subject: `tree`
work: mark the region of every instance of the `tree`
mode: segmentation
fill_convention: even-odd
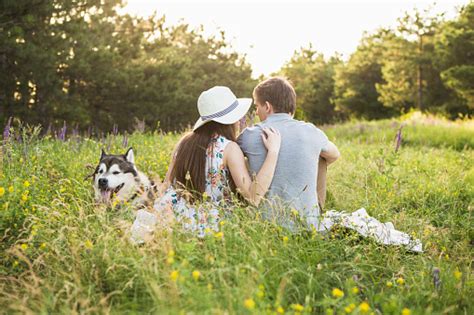
[[[375,86],[386,83],[382,75],[382,67],[384,63],[384,53],[387,48],[386,43],[395,35],[389,30],[382,29],[371,35],[365,34],[356,50],[350,57],[347,63],[341,64],[336,68],[335,77],[335,85],[334,102],[337,109],[343,112],[347,116],[369,119],[376,119],[388,117],[395,113],[394,108],[385,107],[379,99],[379,95]]]
[[[435,46],[438,64],[441,71],[441,77],[443,82],[454,94],[446,105],[448,111],[455,117],[457,113],[472,114],[474,109],[474,2],[471,2],[461,9],[458,18],[453,21],[449,21],[445,23],[436,37]]]
[[[334,69],[341,61],[339,57],[335,56],[326,61],[323,55],[314,51],[311,45],[307,48],[302,48],[298,51],[296,51],[290,61],[286,63],[278,73],[290,79],[294,85],[297,96],[297,116],[319,124],[333,122],[340,118],[340,113],[336,112],[332,100],[334,88]]]
[[[431,15],[429,8],[422,13],[415,9],[413,13],[407,13],[398,20],[399,24],[396,30],[396,35],[387,42],[382,70],[383,77],[385,82],[375,85],[380,96],[380,100],[385,106],[404,111],[415,107],[422,110],[432,107],[440,106],[446,93],[441,81],[439,72],[434,65],[434,53],[433,38],[441,22],[442,15]]]

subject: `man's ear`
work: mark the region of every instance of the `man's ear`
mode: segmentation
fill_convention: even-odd
[[[268,114],[270,114],[274,113],[273,109],[273,105],[267,101],[265,103],[265,108]]]
[[[130,147],[125,154],[125,156],[124,154],[126,160],[131,163],[134,164],[134,152],[132,147]]]
[[[100,160],[101,160],[107,155],[104,150],[103,148],[101,151],[101,155]]]

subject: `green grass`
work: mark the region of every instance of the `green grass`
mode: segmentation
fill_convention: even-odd
[[[49,138],[40,139],[27,132],[22,143],[10,142],[3,147],[3,160],[0,186],[5,190],[0,199],[0,307],[5,313],[165,313],[196,313],[216,314],[275,313],[280,306],[286,313],[345,314],[354,303],[353,314],[363,314],[364,301],[371,307],[367,314],[401,314],[405,307],[413,314],[472,314],[473,279],[472,268],[474,173],[474,130],[472,121],[451,123],[423,118],[417,120],[366,122],[354,122],[324,128],[331,140],[337,144],[342,154],[341,159],[329,169],[329,192],[327,208],[350,211],[365,207],[371,215],[383,221],[391,220],[397,228],[423,240],[425,250],[424,254],[413,254],[399,247],[387,247],[345,231],[337,231],[325,237],[309,232],[294,235],[258,218],[250,208],[236,206],[223,225],[224,238],[210,236],[202,240],[180,231],[177,225],[170,231],[158,231],[152,242],[141,247],[130,245],[127,234],[134,217],[133,208],[108,209],[94,205],[90,180],[83,180],[91,171],[86,165],[95,166],[103,146],[113,153],[124,152],[121,136],[110,136],[102,142],[90,139],[73,139],[63,142]],[[180,135],[159,133],[137,134],[130,136],[129,143],[136,151],[136,162],[139,168],[151,176],[165,176],[172,148]],[[438,291],[433,285],[432,268],[439,268],[442,284]],[[404,124],[400,149],[396,153],[394,139],[400,124]],[[343,290],[344,297],[335,298],[332,294],[334,287]],[[192,271],[200,271],[200,277],[195,281]]]

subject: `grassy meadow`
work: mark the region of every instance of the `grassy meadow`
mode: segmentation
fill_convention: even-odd
[[[387,247],[346,231],[336,230],[324,236],[310,232],[293,234],[259,218],[253,208],[237,205],[221,224],[221,233],[201,239],[181,231],[179,227],[157,232],[152,242],[140,247],[130,244],[128,230],[134,218],[134,210],[126,205],[117,205],[113,210],[94,204],[90,179],[84,180],[98,161],[101,147],[112,153],[120,153],[133,145],[138,168],[152,177],[165,175],[173,146],[181,135],[159,133],[135,133],[127,137],[111,134],[102,139],[73,136],[64,141],[50,136],[39,137],[34,128],[13,128],[11,138],[3,142],[0,186],[0,313],[44,314],[49,313],[73,313],[234,314],[473,314],[474,279],[473,272],[474,122],[467,120],[451,122],[414,113],[398,119],[373,122],[356,121],[322,128],[341,151],[342,158],[329,168],[327,209],[354,211],[362,207],[381,221],[392,221],[396,228],[423,240],[425,253],[414,254],[400,247]],[[395,138],[401,127],[401,143]],[[21,134],[22,141],[14,140]]]

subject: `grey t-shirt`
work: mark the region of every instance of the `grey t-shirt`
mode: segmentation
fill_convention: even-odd
[[[273,179],[266,197],[267,201],[262,208],[262,216],[292,230],[295,229],[293,209],[298,211],[300,217],[306,224],[317,226],[320,213],[316,191],[319,154],[327,148],[328,138],[323,132],[312,124],[296,120],[286,113],[278,113],[269,116],[266,120],[252,127],[246,128],[238,138],[238,142],[244,154],[248,159],[251,173],[256,174],[262,166],[265,160],[267,151],[261,138],[262,128],[274,127],[281,133],[282,141],[277,164]]]

